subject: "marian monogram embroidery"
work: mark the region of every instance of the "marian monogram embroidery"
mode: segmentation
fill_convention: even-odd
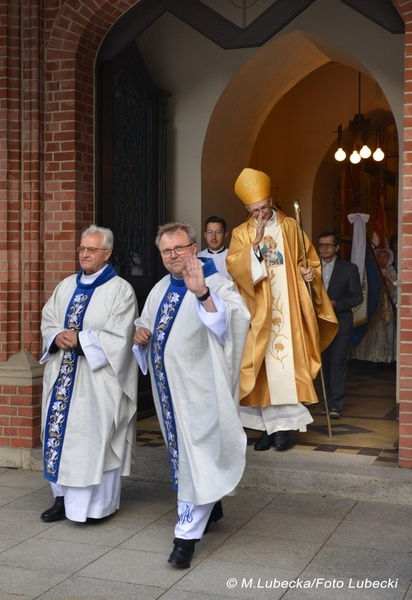
[[[179,517],[179,521],[182,525],[185,523],[192,523],[193,521],[193,504],[186,504],[183,510],[181,510]]]

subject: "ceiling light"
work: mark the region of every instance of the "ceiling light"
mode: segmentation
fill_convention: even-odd
[[[338,148],[334,155],[336,160],[340,162],[344,161],[347,155],[344,149],[342,142],[343,133],[351,136],[350,147],[352,151],[349,158],[352,164],[358,164],[363,159],[367,159],[372,156],[373,160],[379,162],[383,160],[385,155],[381,147],[381,128],[378,126],[378,134],[370,130],[370,120],[365,118],[361,111],[361,74],[359,71],[358,80],[358,111],[350,122],[347,130],[342,131],[342,125],[339,125],[338,130],[337,144]],[[377,147],[373,154],[369,140],[371,137],[377,139]]]

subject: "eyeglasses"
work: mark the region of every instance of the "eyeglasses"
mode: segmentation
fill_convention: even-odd
[[[337,246],[335,245],[337,244],[328,243],[319,243],[318,246],[321,249],[326,249]]]
[[[224,232],[222,231],[218,231],[209,230],[205,231],[206,236],[207,235],[211,235],[216,234],[214,235],[220,236],[224,235]]]
[[[87,250],[88,253],[92,255],[96,254],[96,253],[101,250],[106,251],[109,249],[104,248],[88,247],[80,246],[77,248],[77,252],[80,254],[84,254]]]
[[[257,209],[251,210],[250,213],[253,217],[258,217],[260,213],[261,212],[265,213],[272,208],[271,207],[270,205],[263,205],[263,206]]]
[[[167,258],[171,257],[172,253],[173,252],[174,252],[178,255],[180,255],[184,254],[185,250],[191,246],[193,246],[195,242],[189,244],[176,246],[175,248],[160,250],[161,255],[166,258]]]

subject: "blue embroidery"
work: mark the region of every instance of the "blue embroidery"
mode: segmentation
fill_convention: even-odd
[[[77,364],[78,354],[72,350],[65,350],[59,373],[55,385],[54,399],[51,401],[47,421],[47,425],[45,441],[44,465],[45,469],[45,477],[51,481],[56,481],[61,457],[61,447],[63,442],[67,419],[68,407],[71,398],[75,373]],[[66,328],[79,331],[82,317],[91,295],[79,293],[75,295],[69,308],[66,318]]]
[[[186,504],[185,508],[181,511],[179,518],[179,520],[182,525],[186,522],[188,523],[192,523],[193,521],[193,505]]]
[[[177,490],[179,475],[179,458],[176,428],[172,400],[164,366],[164,354],[166,342],[174,320],[187,290],[186,286],[179,286],[179,292],[171,290],[173,283],[167,291],[160,305],[157,315],[155,323],[153,339],[151,350],[154,376],[161,406],[167,445],[172,475],[172,486]]]
[[[68,415],[74,384],[78,359],[78,353],[74,350],[65,350],[57,378],[54,384],[46,421],[44,447],[44,477],[53,482],[57,481]],[[69,305],[64,324],[65,328],[81,332],[84,315],[93,293],[96,288],[116,276],[116,272],[109,264],[91,285],[80,282],[82,271],[78,273],[76,280],[77,285]]]

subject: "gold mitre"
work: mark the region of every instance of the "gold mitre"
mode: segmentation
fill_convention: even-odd
[[[236,194],[246,206],[269,198],[271,194],[271,180],[266,174],[260,171],[245,167],[237,179],[234,188]]]

